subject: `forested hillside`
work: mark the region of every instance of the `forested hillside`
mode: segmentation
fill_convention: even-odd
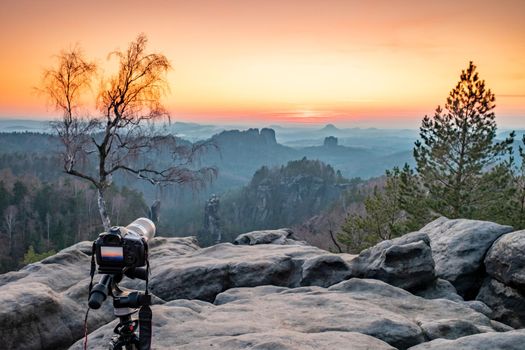
[[[0,173],[0,211],[2,215],[0,219],[0,235],[4,243],[0,247],[0,272],[11,270],[38,259],[82,240],[94,239],[101,229],[94,188],[86,184],[64,176],[47,180],[32,175],[19,173],[15,175],[10,170],[2,169]],[[138,216],[147,215],[147,207],[140,193],[125,187],[114,187],[110,194],[109,209],[112,220],[116,225],[129,223]]]
[[[231,191],[222,196],[218,215],[226,242],[240,233],[258,229],[288,227],[298,224],[328,208],[349,188],[361,180],[349,181],[331,166],[317,160],[304,159],[288,162],[285,166],[271,167],[264,166],[255,172],[249,184],[237,190]],[[201,234],[203,243],[212,243],[206,234]]]

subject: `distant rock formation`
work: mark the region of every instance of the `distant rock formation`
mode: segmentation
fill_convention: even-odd
[[[326,147],[334,147],[338,146],[338,138],[333,136],[329,136],[325,138],[324,141],[323,145]]]
[[[204,228],[205,234],[215,238],[215,243],[220,243],[222,239],[222,232],[220,219],[219,214],[220,199],[218,195],[213,194],[210,198],[205,204],[204,223]]]
[[[224,131],[212,137],[212,141],[223,143],[233,143],[237,144],[239,143],[249,145],[257,144],[258,145],[272,145],[277,144],[275,133],[273,129],[268,128],[264,128],[260,130],[256,128],[251,128],[244,131],[232,130]]]
[[[155,200],[153,204],[150,207],[148,218],[151,220],[156,224],[158,224],[160,220],[160,213],[161,201],[159,200]]]
[[[260,132],[260,137],[264,140],[266,144],[270,145],[273,144],[277,144],[275,131],[273,129],[267,128],[263,128]]]
[[[332,134],[340,132],[341,130],[334,125],[332,124],[327,124],[322,129],[318,130],[323,133],[332,133]]]
[[[239,235],[237,245],[226,243],[200,249],[193,238],[154,238],[150,244],[151,276],[150,285],[155,301],[153,308],[153,348],[158,349],[202,350],[211,348],[234,350],[261,348],[294,350],[371,349],[447,350],[458,349],[522,349],[525,342],[524,300],[520,266],[525,246],[521,231],[508,233],[508,227],[481,221],[439,218],[421,230],[377,245],[356,256],[330,253],[294,240],[293,232],[288,229],[257,231]],[[0,337],[3,349],[82,349],[83,317],[86,305],[91,242],[82,242],[42,261],[0,276]],[[115,324],[110,301],[106,301],[103,308],[89,313],[89,348],[98,349],[107,346]],[[465,300],[455,289],[467,296],[479,288],[477,279],[484,280],[476,300]],[[128,280],[123,283],[129,288],[136,288],[140,282]],[[38,337],[27,336],[38,332]],[[464,275],[464,281],[455,277]]]
[[[234,197],[231,196],[223,202],[223,212],[224,224],[228,227],[238,227],[246,229],[262,229],[270,227],[288,227],[298,223],[320,212],[337,199],[344,189],[338,182],[340,178],[332,167],[316,160],[303,159],[290,162],[285,166],[273,168],[263,167],[256,171],[248,185]]]

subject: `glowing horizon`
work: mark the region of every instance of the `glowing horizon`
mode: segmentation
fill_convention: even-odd
[[[149,37],[149,50],[163,53],[170,59],[174,68],[169,77],[171,93],[164,101],[174,120],[222,124],[309,124],[417,126],[424,114],[432,114],[437,105],[443,105],[447,96],[470,60],[476,64],[481,77],[496,95],[498,125],[505,127],[525,126],[525,2],[520,0],[486,1],[442,1],[437,4],[414,1],[335,1],[310,1],[306,0],[253,2],[249,1],[152,1],[145,5],[140,1],[90,2],[7,0],[0,3],[0,43],[4,49],[0,58],[0,118],[49,118],[56,115],[31,89],[39,83],[42,69],[53,64],[53,55],[77,42],[87,55],[109,70],[106,55],[117,48],[123,48],[142,31]]]

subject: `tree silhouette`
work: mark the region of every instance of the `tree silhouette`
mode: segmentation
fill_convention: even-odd
[[[429,203],[439,214],[451,217],[472,217],[478,203],[484,200],[482,188],[491,188],[482,183],[485,178],[482,173],[489,171],[496,166],[510,149],[513,142],[513,133],[504,141],[496,142],[495,101],[495,96],[485,85],[484,80],[480,80],[474,64],[470,62],[469,67],[461,73],[460,80],[450,93],[444,108],[438,106],[433,117],[424,116],[420,130],[421,141],[416,142],[414,152],[418,172],[429,193]]]
[[[142,34],[129,44],[128,50],[112,52],[109,57],[118,59],[118,71],[112,76],[100,81],[96,106],[99,113],[94,117],[81,109],[81,103],[93,80],[97,69],[95,64],[87,61],[78,48],[62,52],[55,67],[45,71],[43,77],[42,90],[56,109],[62,112],[63,118],[53,125],[64,146],[64,169],[66,173],[91,182],[97,188],[99,213],[105,230],[110,228],[110,222],[106,207],[105,192],[111,185],[113,175],[117,172],[126,172],[155,185],[166,184],[203,184],[215,175],[215,168],[204,168],[196,169],[192,166],[195,156],[207,146],[207,144],[180,144],[176,138],[159,129],[155,122],[169,119],[169,115],[161,104],[161,98],[168,90],[166,75],[171,66],[167,58],[162,54],[146,52],[147,37]],[[167,152],[171,158],[170,163],[162,165],[152,160],[152,152]],[[96,166],[88,166],[89,161],[94,161]]]

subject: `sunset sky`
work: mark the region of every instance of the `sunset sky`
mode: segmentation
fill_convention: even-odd
[[[54,114],[43,98],[34,93],[43,69],[53,64],[53,55],[77,43],[110,74],[112,69],[106,54],[116,49],[124,49],[141,31],[149,37],[149,49],[166,54],[174,68],[169,75],[171,92],[164,100],[174,120],[226,124],[324,124],[328,122],[343,126],[417,127],[424,114],[431,114],[438,104],[442,104],[471,59],[477,65],[481,76],[496,94],[498,124],[507,127],[525,127],[525,0],[416,1],[284,0],[226,0],[142,1],[2,0],[0,4],[0,118],[52,118]]]

